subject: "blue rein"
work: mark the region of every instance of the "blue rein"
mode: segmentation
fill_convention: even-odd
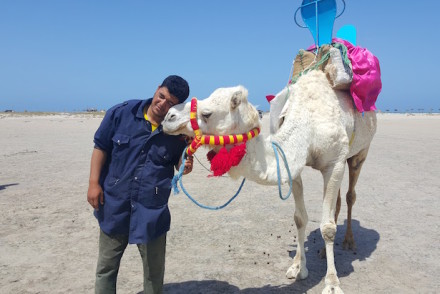
[[[278,185],[279,195],[282,200],[286,200],[290,197],[292,190],[293,182],[290,171],[285,154],[281,147],[278,143],[274,142],[272,142],[272,146],[274,151],[277,164],[277,171]],[[281,187],[281,181],[280,166],[279,162],[278,153],[281,153],[284,164],[288,174],[289,180],[289,190],[288,194],[284,197],[283,198]]]
[[[184,170],[184,163],[186,155],[186,147],[182,154],[182,161],[178,174],[173,177],[172,182],[172,186],[174,190],[174,194],[178,194],[179,192],[177,185],[177,182],[179,182],[181,189],[190,200],[197,205],[202,208],[210,210],[219,210],[224,208],[227,206],[237,197],[241,190],[243,186],[246,179],[244,178],[238,190],[233,197],[230,198],[227,202],[222,205],[218,206],[208,206],[200,203],[196,200],[188,193],[184,187],[182,182],[182,178]]]
[[[287,200],[290,196],[292,192],[293,181],[291,175],[290,171],[285,154],[281,147],[278,143],[272,142],[272,146],[274,151],[277,164],[277,171],[278,185],[279,195],[282,200]],[[208,206],[200,203],[191,196],[184,187],[182,182],[182,178],[184,170],[184,164],[186,157],[186,147],[182,154],[182,162],[178,172],[172,179],[172,186],[175,194],[180,193],[177,184],[178,182],[182,190],[189,199],[198,206],[205,209],[212,210],[219,210],[224,208],[230,204],[238,195],[241,191],[246,179],[244,178],[237,191],[227,202],[222,205],[218,206]],[[282,195],[281,184],[281,177],[279,160],[278,153],[280,153],[287,171],[289,179],[289,193],[285,196]]]

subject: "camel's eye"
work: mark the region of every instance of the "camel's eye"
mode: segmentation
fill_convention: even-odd
[[[202,113],[202,117],[205,122],[207,121],[212,114],[212,112],[205,112],[207,113]]]

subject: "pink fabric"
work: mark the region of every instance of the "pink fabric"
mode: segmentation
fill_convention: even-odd
[[[275,95],[266,95],[266,98],[269,103],[271,102],[271,99],[272,101],[275,97]]]
[[[382,88],[380,67],[378,59],[371,52],[364,48],[353,45],[347,41],[335,38],[335,42],[341,43],[347,47],[347,55],[352,64],[353,75],[353,79],[350,87],[350,91],[354,100],[356,107],[359,112],[376,110],[375,103]]]
[[[345,40],[337,38],[333,38],[333,42],[341,43],[347,47],[347,55],[352,65],[353,77],[352,82],[350,87],[350,91],[357,109],[360,112],[376,110],[375,103],[382,88],[379,60],[369,51],[365,48],[353,45],[349,42]],[[308,48],[308,50],[313,48],[314,46]]]

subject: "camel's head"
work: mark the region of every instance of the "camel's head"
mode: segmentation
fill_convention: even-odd
[[[197,104],[197,115],[199,127],[203,134],[212,135],[218,135],[239,134],[247,132],[256,127],[260,127],[260,121],[258,112],[253,105],[249,103],[247,99],[248,91],[242,86],[237,86],[228,88],[220,88],[216,90],[207,98],[203,100],[199,100]],[[177,105],[171,108],[162,123],[164,131],[169,134],[184,134],[190,136],[194,136],[190,121],[190,101],[184,105]]]

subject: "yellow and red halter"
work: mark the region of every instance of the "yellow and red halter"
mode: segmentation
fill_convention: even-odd
[[[217,136],[207,135],[203,135],[199,127],[197,120],[197,98],[193,97],[191,101],[190,120],[191,125],[194,132],[195,136],[193,140],[190,145],[187,149],[187,155],[191,155],[195,153],[198,148],[202,145],[215,145],[220,146],[231,144],[236,144],[240,143],[245,142],[259,135],[260,131],[260,128],[255,128],[247,133],[230,135]]]

